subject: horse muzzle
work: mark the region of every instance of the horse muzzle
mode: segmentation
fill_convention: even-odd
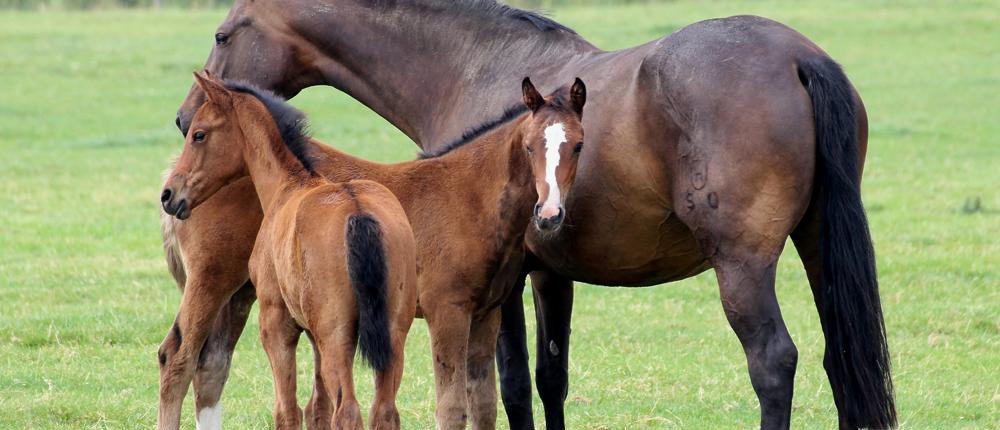
[[[535,207],[534,219],[536,228],[540,231],[546,233],[551,233],[557,231],[562,225],[564,219],[565,211],[561,204],[560,206],[538,204]]]
[[[191,215],[191,209],[188,200],[185,198],[175,198],[175,193],[169,188],[165,188],[161,194],[161,204],[164,211],[168,214],[175,217],[180,220],[185,220]]]

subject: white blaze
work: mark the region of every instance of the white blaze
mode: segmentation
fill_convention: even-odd
[[[210,407],[205,407],[198,411],[196,418],[196,426],[197,430],[222,430],[222,415],[221,404],[217,404]]]
[[[566,136],[564,127],[562,123],[555,123],[545,128],[544,132],[545,142],[545,180],[549,187],[549,192],[547,198],[543,204],[542,213],[547,213],[546,208],[557,212],[560,202],[560,193],[556,177],[556,169],[560,163],[560,154],[559,150],[562,144],[566,142]]]

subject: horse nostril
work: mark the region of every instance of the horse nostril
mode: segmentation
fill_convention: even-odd
[[[553,222],[557,224],[562,222],[561,221],[563,220],[565,211],[564,211],[563,207],[559,207],[557,215],[553,218]]]
[[[542,204],[536,204],[534,207],[534,213],[535,217],[540,217],[540,213],[542,208]]]
[[[181,125],[181,121],[180,114],[178,113],[175,118],[175,124],[180,131],[182,129]]]
[[[161,203],[164,203],[169,202],[172,196],[172,191],[169,189],[164,189],[161,195]]]

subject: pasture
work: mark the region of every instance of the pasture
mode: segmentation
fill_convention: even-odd
[[[211,47],[214,30],[225,10],[107,11],[90,12],[0,12],[0,428],[59,429],[125,429],[154,427],[157,403],[157,348],[172,322],[181,297],[164,265],[158,226],[160,175],[183,142],[173,123],[174,113]],[[883,303],[893,362],[902,429],[1000,428],[1000,136],[1000,3],[995,1],[769,2],[677,2],[615,6],[555,6],[551,15],[604,49],[620,49],[659,37],[700,19],[746,13],[763,15],[788,24],[816,42],[842,64],[866,102],[871,129],[863,192],[878,255]],[[747,376],[744,355],[723,314],[713,272],[677,283],[645,289],[604,288],[578,284],[574,315],[567,419],[570,429],[755,428],[758,418],[757,402]],[[778,269],[778,294],[786,322],[799,351],[792,425],[798,428],[835,428],[836,413],[822,364],[823,342],[812,298],[795,251],[789,244]],[[349,153],[384,162],[413,159],[418,149],[382,119],[342,93],[323,87],[306,91],[292,102],[310,115],[315,137]],[[256,311],[237,349],[223,404],[228,428],[268,428],[273,397],[270,370],[257,338]],[[399,402],[404,428],[433,428],[433,386],[426,323],[415,321],[407,349],[407,363]],[[303,404],[311,387],[311,349],[300,343],[299,390]],[[359,378],[362,404],[371,398],[371,378]],[[193,401],[185,404],[184,427],[193,428]],[[536,401],[535,419],[541,425],[541,405]],[[498,428],[507,428],[501,409]]]

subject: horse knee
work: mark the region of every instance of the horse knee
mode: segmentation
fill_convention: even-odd
[[[568,370],[563,367],[556,357],[552,357],[541,361],[536,369],[536,385],[538,389],[540,398],[544,403],[557,402],[561,402],[565,400],[567,394],[568,376]]]

